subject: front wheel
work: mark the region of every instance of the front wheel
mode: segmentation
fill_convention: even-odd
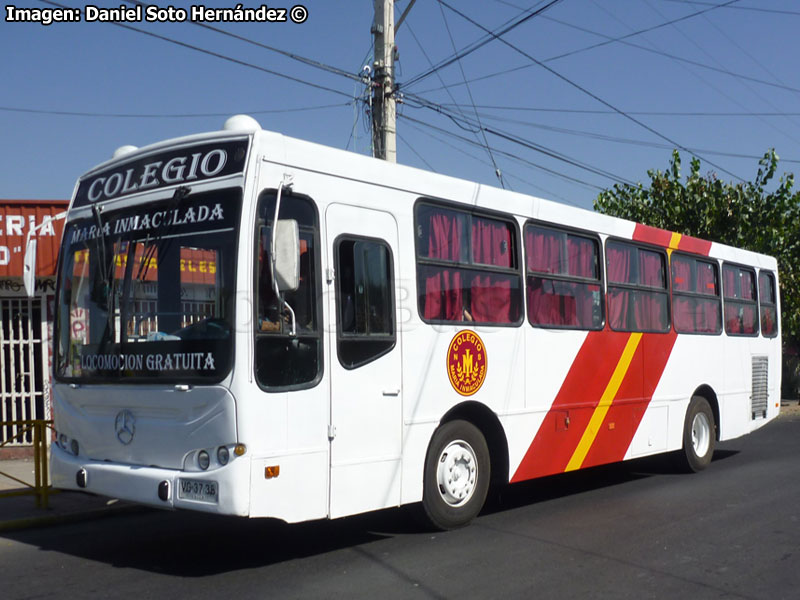
[[[683,447],[679,454],[681,466],[691,472],[697,472],[706,468],[710,463],[715,449],[716,433],[716,427],[713,412],[707,400],[699,396],[694,396],[690,402],[685,419],[683,437]]]
[[[467,524],[478,515],[486,499],[491,476],[488,446],[481,432],[469,422],[458,420],[443,424],[434,434],[428,449],[424,473],[423,508],[430,523],[436,527],[444,530],[456,528]]]

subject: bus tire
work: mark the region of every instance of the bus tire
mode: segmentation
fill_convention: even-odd
[[[485,502],[491,477],[491,471],[488,447],[484,437],[478,428],[466,421],[454,420],[444,424],[436,430],[429,445],[425,464],[423,488],[423,508],[429,523],[438,529],[447,530],[465,526],[478,515]]]
[[[679,454],[679,462],[681,467],[688,472],[697,472],[706,468],[711,462],[715,447],[716,433],[716,427],[713,412],[707,400],[700,396],[694,396],[690,401],[685,418],[683,436],[683,447]]]

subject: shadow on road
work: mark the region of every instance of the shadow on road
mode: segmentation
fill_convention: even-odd
[[[418,518],[421,509],[419,504],[331,521],[317,521],[291,525],[276,520],[222,517],[200,513],[149,511],[72,524],[6,534],[4,537],[37,546],[43,551],[61,553],[114,566],[182,577],[201,577],[276,564],[363,545],[389,537],[431,533]],[[504,487],[489,498],[484,514],[495,513],[656,476],[674,475],[676,471],[668,456],[656,456],[533,480]],[[738,453],[734,451],[717,450],[715,461],[724,460]]]
[[[147,510],[137,513],[25,531],[5,533],[2,537],[38,547],[43,551],[60,553],[121,568],[128,568],[183,577],[200,577],[276,564],[358,546],[396,535],[422,533],[424,529],[415,515],[415,506],[380,511],[332,521],[316,521],[291,525],[271,519],[250,519],[210,515],[202,513]]]
[[[503,511],[586,492],[623,484],[653,476],[684,475],[673,456],[669,454],[665,454],[641,458],[621,463],[610,464],[518,483],[500,488],[487,502],[484,514]],[[713,462],[721,461],[740,453],[733,450],[717,449],[713,457]]]

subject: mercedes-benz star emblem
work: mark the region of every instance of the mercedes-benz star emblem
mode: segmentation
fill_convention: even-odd
[[[115,421],[115,429],[117,438],[123,445],[127,445],[131,443],[135,434],[135,418],[130,410],[125,409],[117,413]]]

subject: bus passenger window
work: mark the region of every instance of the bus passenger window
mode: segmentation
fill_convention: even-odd
[[[393,269],[391,251],[383,241],[357,238],[340,238],[336,243],[336,262],[337,344],[339,359],[344,367],[350,369],[367,364],[391,350],[396,343],[393,289]]]
[[[761,319],[761,326],[762,334],[766,337],[776,337],[778,332],[777,313],[777,307],[775,287],[775,278],[773,274],[763,270],[759,272],[759,295]]]
[[[753,336],[759,334],[758,305],[756,291],[756,283],[755,272],[751,269],[728,264],[723,264],[723,283],[725,330],[729,335],[740,336]]]
[[[608,288],[607,298],[610,329],[622,331],[663,332],[669,331],[670,327],[668,295],[666,275],[666,258],[664,252],[643,248],[626,242],[609,241],[606,245]]]
[[[486,324],[511,324],[519,322],[521,315],[521,279],[517,264],[517,232],[512,222],[463,211],[420,203],[416,209],[418,307],[423,320],[430,322],[472,322]]]
[[[532,326],[596,330],[602,328],[603,320],[599,258],[599,240],[539,225],[528,225],[525,230],[525,242],[528,308],[528,318]]]
[[[677,333],[717,334],[721,333],[721,309],[718,264],[690,256],[673,253],[671,260],[673,298],[672,302],[674,326]]]

